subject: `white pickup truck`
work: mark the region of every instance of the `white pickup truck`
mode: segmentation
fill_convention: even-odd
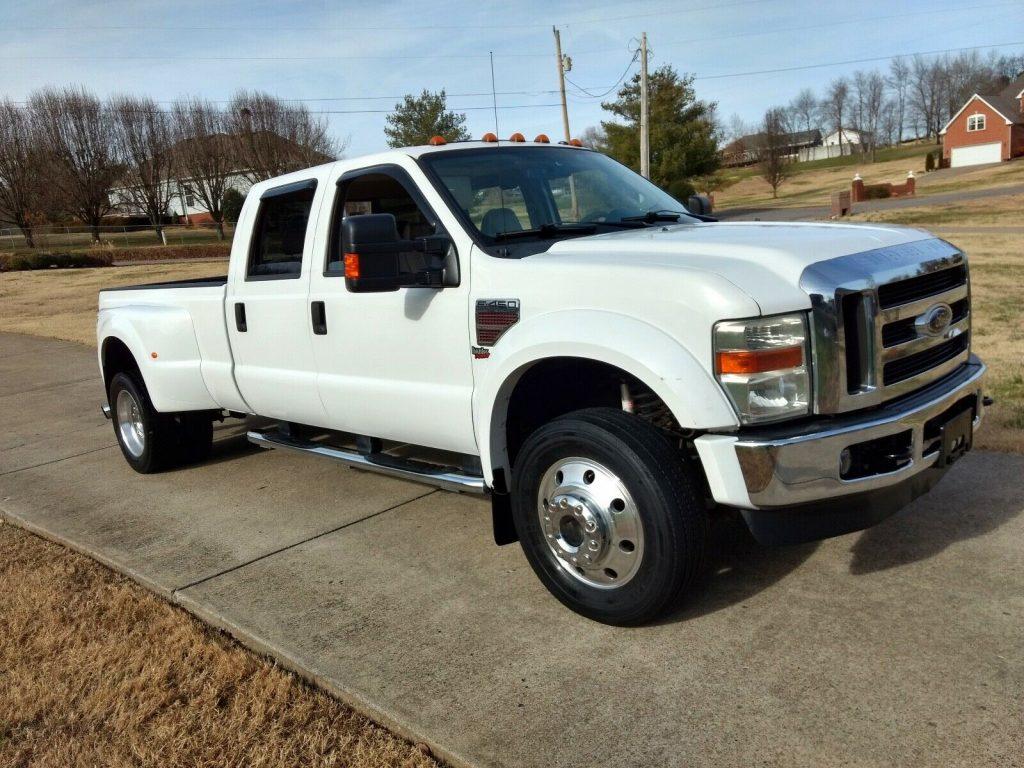
[[[929,489],[969,447],[983,411],[983,363],[971,354],[969,264],[959,249],[920,230],[875,225],[722,223],[695,216],[657,187],[599,152],[515,136],[510,140],[421,146],[327,164],[254,185],[237,222],[227,277],[107,290],[99,294],[98,356],[117,439],[130,466],[142,473],[201,459],[210,451],[213,420],[254,415],[275,426],[249,431],[250,441],[491,498],[496,542],[519,542],[538,577],[566,606],[604,623],[633,624],[653,620],[696,583],[712,515],[738,509],[759,542],[782,543],[826,537],[871,526]]]

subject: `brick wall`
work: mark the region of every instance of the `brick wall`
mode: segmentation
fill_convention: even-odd
[[[952,148],[991,143],[998,141],[1002,143],[1002,159],[1006,160],[1011,157],[1008,127],[1004,118],[982,101],[975,97],[949,126],[943,140],[943,157],[950,159]],[[969,117],[976,114],[984,114],[986,118],[986,128],[981,131],[967,131]]]

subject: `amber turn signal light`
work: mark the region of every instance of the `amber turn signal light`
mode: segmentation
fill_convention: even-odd
[[[792,346],[783,348],[756,350],[735,350],[719,351],[716,356],[716,366],[718,374],[750,374],[798,367],[803,364],[803,346]]]
[[[360,270],[359,255],[355,253],[344,253],[344,273],[346,278],[360,278]]]

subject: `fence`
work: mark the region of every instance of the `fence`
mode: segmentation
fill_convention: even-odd
[[[83,250],[94,246],[91,227],[46,225],[33,228],[32,232],[36,248],[45,250],[60,249]],[[162,245],[163,242],[152,225],[105,225],[99,227],[100,244],[106,247],[141,247]],[[175,225],[162,228],[167,245],[184,245],[208,243],[215,243],[219,241],[216,225],[211,222],[187,226]],[[29,246],[21,231],[16,228],[0,228],[0,251],[12,251],[25,249]],[[234,223],[224,223],[224,239],[230,243],[234,229]]]

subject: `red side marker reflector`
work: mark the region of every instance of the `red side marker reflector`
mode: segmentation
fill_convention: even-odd
[[[749,374],[797,367],[803,364],[803,346],[792,346],[776,349],[754,350],[741,350],[719,351],[716,356],[716,364],[717,372],[721,374]]]
[[[359,255],[355,253],[345,253],[344,258],[345,278],[360,278],[360,270]]]

